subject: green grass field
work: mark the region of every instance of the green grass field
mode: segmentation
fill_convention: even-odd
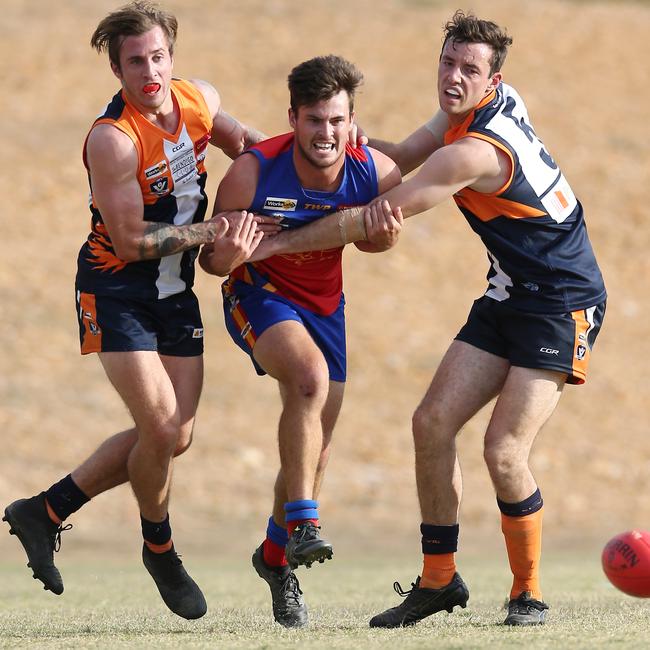
[[[558,553],[544,556],[543,577],[545,596],[551,607],[546,626],[526,629],[501,627],[508,576],[506,567],[490,554],[460,558],[459,568],[471,591],[467,609],[437,614],[412,628],[392,630],[371,630],[366,622],[375,613],[399,602],[390,585],[397,579],[407,589],[418,568],[418,558],[395,560],[375,556],[356,560],[342,552],[333,561],[298,573],[310,609],[311,625],[305,630],[285,630],[272,621],[268,589],[244,559],[233,561],[194,555],[185,558],[187,567],[202,586],[209,604],[208,615],[196,622],[183,621],[166,610],[144,568],[134,559],[104,558],[71,553],[58,559],[67,588],[60,598],[42,590],[22,561],[0,564],[2,591],[0,598],[0,648],[79,648],[277,648],[303,644],[309,648],[509,648],[647,648],[650,644],[650,601],[627,597],[609,585],[601,572],[598,554],[591,552],[569,557]]]

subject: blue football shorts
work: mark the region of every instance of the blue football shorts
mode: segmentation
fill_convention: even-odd
[[[345,316],[344,312],[345,300],[343,294],[337,309],[331,314],[326,316],[315,313],[278,294],[241,281],[226,281],[222,286],[224,316],[227,329],[234,342],[249,355],[258,374],[262,375],[266,374],[253,357],[252,352],[256,341],[267,328],[282,321],[293,320],[302,324],[307,330],[322,353],[328,365],[330,380],[342,382],[346,381],[346,357]]]

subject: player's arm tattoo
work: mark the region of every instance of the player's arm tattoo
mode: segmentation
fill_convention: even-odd
[[[211,241],[214,235],[209,229],[207,223],[203,223],[184,226],[178,226],[160,223],[150,223],[145,228],[139,248],[139,256],[141,260],[156,259],[179,253]]]

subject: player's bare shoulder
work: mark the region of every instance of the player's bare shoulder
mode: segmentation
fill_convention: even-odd
[[[94,126],[88,134],[85,145],[85,159],[91,171],[101,169],[137,169],[138,159],[137,152],[134,142],[127,134],[112,124],[101,123]]]
[[[249,153],[243,153],[234,160],[219,184],[215,201],[215,211],[235,209],[248,209],[254,198],[260,171],[260,165],[256,156]]]
[[[205,100],[209,110],[213,118],[219,113],[221,106],[221,98],[216,88],[207,81],[199,79],[190,79],[189,82],[193,84],[202,94]]]
[[[377,173],[379,189],[380,194],[387,191],[401,182],[402,178],[400,170],[397,164],[390,157],[378,150],[369,146],[368,149],[373,159]]]

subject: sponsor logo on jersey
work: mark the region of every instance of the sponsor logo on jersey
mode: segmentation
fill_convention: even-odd
[[[195,159],[192,151],[190,151],[173,160],[170,164],[172,174],[175,184],[186,182],[194,177],[196,172]]]
[[[580,360],[584,359],[587,350],[586,346],[582,345],[578,345],[576,349],[576,359]]]
[[[559,350],[546,347],[542,347],[539,351],[546,354],[555,355],[559,355]]]
[[[151,192],[157,195],[163,195],[168,192],[169,186],[168,179],[165,177],[160,179],[150,184],[150,188]]]
[[[199,157],[206,149],[210,139],[210,135],[211,134],[207,133],[196,141],[194,147],[196,153],[197,159],[203,159]],[[202,156],[205,157],[205,155]]]
[[[203,338],[203,332],[204,332],[203,328],[194,328],[192,336],[193,339],[198,339]]]
[[[162,160],[154,165],[148,168],[144,171],[145,177],[148,179],[153,178],[162,174],[167,170],[168,166],[166,160]]]
[[[270,197],[266,197],[263,209],[272,210],[295,211],[297,206],[297,199],[287,198]]]
[[[332,211],[334,207],[332,204],[321,204],[309,203],[305,203],[304,207],[306,210],[323,211]]]

